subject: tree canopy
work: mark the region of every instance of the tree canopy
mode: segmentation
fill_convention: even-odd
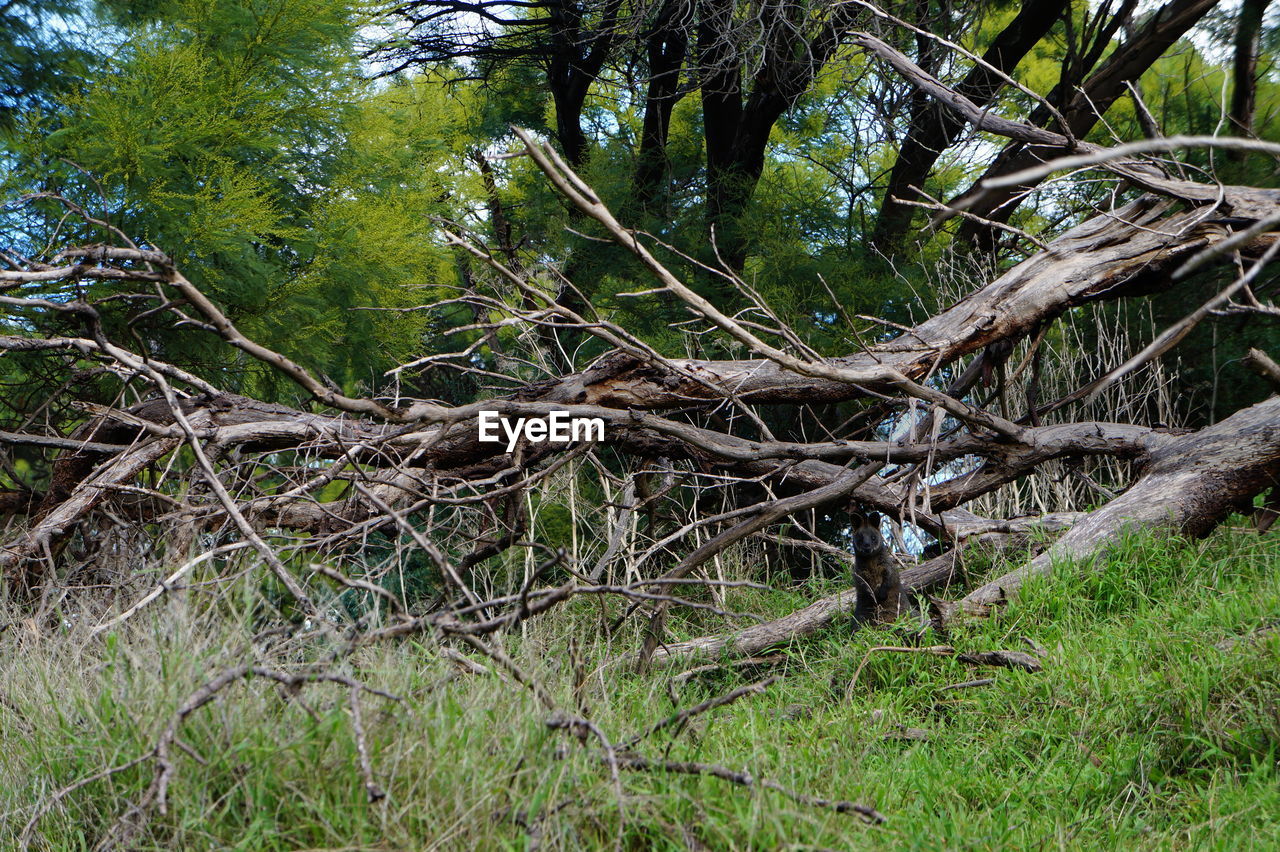
[[[706,266],[735,268],[819,351],[836,355],[852,345],[846,318],[860,313],[903,324],[916,306],[938,303],[937,263],[998,264],[1026,256],[1034,244],[985,220],[1059,233],[1104,191],[1089,184],[991,196],[940,229],[925,205],[967,200],[979,181],[1016,171],[1041,155],[981,133],[848,36],[869,32],[982,108],[1103,143],[1161,133],[1212,133],[1229,107],[1237,132],[1272,134],[1275,87],[1255,46],[1268,37],[1258,4],[1245,4],[1238,22],[1206,0],[1139,9],[1135,3],[979,2],[909,4],[560,0],[523,4],[421,0],[389,6],[310,0],[158,1],[7,5],[5,191],[54,193],[169,254],[247,330],[348,388],[379,389],[384,371],[476,315],[461,308],[428,318],[387,312],[432,300],[445,289],[490,286],[438,239],[444,221],[465,228],[525,268],[551,260],[568,281],[556,287],[559,302],[608,311],[673,352],[701,345],[677,329],[682,310],[665,299],[622,296],[643,286],[643,270],[620,261],[519,162],[493,158],[510,144],[513,123],[545,134],[628,223],[667,243],[668,261],[707,295],[745,307],[744,297]],[[210,348],[144,319],[130,324],[178,363],[219,361],[241,388],[274,394],[271,371],[225,362]],[[6,221],[33,252],[52,236],[101,240],[47,201],[11,210]],[[1262,186],[1270,179],[1265,157],[1216,158],[1223,176]],[[582,336],[562,334],[552,353],[563,365],[584,363],[602,351]],[[1183,153],[1190,168],[1210,165],[1194,150]],[[865,336],[887,329],[856,320]]]

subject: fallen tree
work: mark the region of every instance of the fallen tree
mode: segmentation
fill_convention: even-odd
[[[513,129],[516,150],[494,156],[489,139],[466,154],[482,173],[478,232],[441,220],[433,234],[457,256],[457,282],[438,282],[429,304],[386,309],[427,313],[421,358],[392,366],[380,387],[333,383],[299,351],[277,351],[200,277],[190,249],[152,244],[67,197],[43,190],[5,209],[49,226],[0,250],[1,354],[13,403],[0,409],[0,582],[24,628],[112,642],[168,598],[181,607],[207,594],[253,634],[175,705],[145,752],[60,788],[31,815],[20,842],[29,842],[44,814],[81,787],[139,767],[153,776],[98,840],[99,849],[136,843],[179,770],[187,720],[255,680],[311,712],[301,694],[342,687],[366,800],[383,800],[360,707],[365,686],[362,653],[380,643],[415,640],[454,677],[492,677],[529,692],[550,730],[571,734],[610,774],[620,811],[626,807],[621,771],[685,773],[781,794],[802,805],[884,820],[873,805],[812,796],[732,767],[643,755],[646,739],[767,689],[781,674],[708,698],[618,738],[592,719],[590,682],[618,664],[669,673],[672,687],[738,658],[738,673],[787,660],[785,650],[824,630],[855,631],[856,589],[817,593],[807,578],[849,567],[850,515],[875,510],[887,518],[881,531],[946,644],[871,648],[1037,670],[1041,663],[1021,652],[958,650],[945,636],[950,618],[998,612],[1030,577],[1102,570],[1103,558],[1130,529],[1202,536],[1270,490],[1257,521],[1263,532],[1280,516],[1280,397],[1231,395],[1230,414],[1187,427],[1155,403],[1169,358],[1199,325],[1223,316],[1275,320],[1264,273],[1280,251],[1280,190],[1232,184],[1166,156],[1193,146],[1280,158],[1280,145],[1256,139],[1163,135],[1108,147],[1082,138],[1111,102],[1214,4],[1205,0],[1173,0],[1139,23],[1131,1],[1093,15],[1077,95],[1069,72],[1048,99],[1011,78],[1021,57],[1057,25],[1023,10],[981,58],[919,26],[903,39],[894,16],[858,0],[822,7],[820,53],[784,100],[795,106],[827,61],[847,44],[915,87],[911,120],[889,190],[929,199],[920,185],[964,130],[1010,144],[979,182],[952,204],[878,198],[880,225],[862,237],[901,248],[916,205],[933,208],[936,228],[959,216],[965,233],[1001,229],[1031,249],[976,262],[955,248],[954,299],[921,313],[853,317],[829,286],[831,303],[779,310],[755,289],[740,234],[694,258],[631,225],[636,208],[610,204],[573,169],[590,160],[582,132],[564,158],[532,133]],[[578,288],[590,267],[525,240],[503,204],[503,161],[515,159],[567,209],[573,229],[647,289],[607,296],[613,284]],[[1052,202],[1064,219],[1033,234],[1007,224],[1012,206],[1065,171],[1087,203]],[[1171,295],[1199,306],[1132,347],[1100,319]],[[641,147],[664,149],[687,44],[668,44],[659,115]],[[515,660],[508,637],[532,637],[538,655],[565,639],[561,691]],[[1251,339],[1223,374],[1247,367],[1280,391],[1280,367]],[[637,333],[605,299],[630,299],[671,323],[659,334]],[[748,611],[783,578],[797,610],[777,619]],[[769,67],[798,66],[784,25],[753,85],[771,86]],[[959,87],[945,85],[944,48],[975,62]],[[655,215],[662,163],[650,159],[641,208]],[[592,40],[605,39],[588,78],[604,74],[614,3]],[[1028,121],[1015,120],[1004,86],[1037,104]],[[654,41],[684,26],[676,4],[666,4]],[[996,551],[1019,567],[984,572],[974,550]],[[600,425],[555,439],[556,418]],[[747,140],[761,150],[783,104]],[[743,128],[755,121],[701,81]],[[701,141],[725,155],[725,123]],[[1132,23],[1131,51],[1106,49]],[[1135,399],[1112,410],[1095,402],[1124,392]],[[280,247],[285,266],[305,241]]]
[[[1161,140],[1107,149],[986,113],[868,34],[853,40],[890,64],[965,121],[1016,140],[1060,148],[1068,157],[1034,169],[1041,179],[1059,167],[1096,166],[1143,192],[1072,227],[1028,258],[925,321],[843,357],[823,357],[808,347],[730,267],[708,270],[745,294],[761,322],[727,314],[667,269],[660,244],[627,228],[550,147],[517,130],[524,151],[571,206],[653,274],[653,294],[682,303],[702,330],[750,351],[751,360],[672,358],[603,316],[583,316],[546,288],[546,280],[511,266],[459,232],[446,235],[459,250],[486,264],[511,299],[469,294],[484,340],[499,325],[574,331],[602,339],[612,350],[581,371],[515,385],[499,396],[456,406],[410,396],[351,396],[330,386],[293,360],[250,339],[159,250],[130,243],[63,248],[44,261],[8,253],[0,301],[26,317],[26,332],[0,336],[0,350],[88,365],[154,388],[150,398],[133,405],[81,405],[82,417],[67,433],[30,428],[0,433],[0,442],[55,453],[47,488],[10,492],[0,505],[27,518],[0,542],[0,567],[11,590],[22,595],[55,580],[61,553],[104,511],[121,523],[180,523],[187,529],[248,540],[292,596],[312,612],[304,587],[267,540],[279,536],[292,552],[341,553],[378,530],[405,537],[431,561],[448,590],[431,605],[465,619],[502,608],[476,594],[473,571],[520,545],[530,530],[527,496],[572,463],[590,462],[625,499],[603,512],[611,543],[589,573],[559,556],[551,561],[575,576],[610,576],[622,522],[679,493],[688,517],[664,532],[650,517],[648,546],[630,548],[623,573],[653,579],[654,592],[630,596],[629,609],[651,613],[643,657],[673,659],[699,650],[748,653],[826,624],[845,608],[845,597],[827,598],[781,622],[664,649],[664,613],[690,602],[676,593],[727,549],[814,510],[857,504],[874,508],[955,548],[975,519],[960,508],[1054,462],[1098,459],[1123,461],[1133,475],[1122,491],[1019,571],[973,590],[964,602],[973,608],[1003,600],[1021,580],[1066,557],[1086,560],[1105,549],[1128,524],[1164,524],[1197,535],[1277,482],[1277,406],[1270,399],[1195,433],[1146,424],[1064,420],[1044,423],[1170,351],[1195,324],[1226,304],[1267,313],[1249,287],[1280,246],[1271,228],[1280,218],[1280,192],[1171,179],[1141,154],[1197,140]],[[1112,300],[1149,297],[1190,280],[1194,271],[1228,263],[1250,266],[1202,308],[1116,368],[1044,405],[1031,398],[1021,413],[974,392],[995,374],[1039,381],[1038,350],[1047,330],[1074,308]],[[44,290],[85,280],[154,287],[149,313],[166,314],[280,373],[323,409],[315,412],[240,396],[149,353],[109,339],[102,317],[110,299],[46,298]],[[559,445],[533,438],[483,441],[477,421],[482,411],[508,418],[589,417],[604,424],[606,439]],[[770,405],[820,405],[866,400],[858,415],[820,440],[778,440],[757,412]],[[190,454],[181,476],[152,488],[141,481],[158,461],[173,469],[179,453]],[[949,556],[912,570],[920,590],[950,576]],[[524,578],[519,620],[532,593],[547,606],[579,591],[533,590]],[[470,372],[473,348],[422,360]],[[46,316],[83,329],[80,335],[39,333]],[[602,452],[636,460],[619,478]],[[1230,144],[1277,153],[1269,144],[1233,139]]]
[[[747,627],[738,631],[661,644],[654,652],[651,664],[663,668],[687,664],[702,658],[710,659],[748,657],[778,646],[783,646],[828,627],[842,618],[849,618],[855,610],[857,589],[853,587],[820,599],[805,607],[778,619]],[[970,546],[999,551],[1034,547],[1039,536],[1057,533],[1069,527],[1076,517],[1069,515],[1052,515],[997,524],[958,518],[954,549],[918,565],[906,568],[902,573],[904,588],[912,594],[925,595],[964,583],[963,551]],[[850,629],[856,629],[858,625],[850,623]]]
[[[1231,512],[1251,510],[1254,496],[1280,483],[1280,398],[1273,397],[1212,426],[1172,440],[1152,454],[1140,477],[1124,494],[1082,519],[1050,548],[1022,567],[988,582],[970,592],[960,604],[982,606],[1004,602],[1029,577],[1049,573],[1055,564],[1089,565],[1124,534],[1143,528],[1161,527],[1186,536],[1204,536]]]

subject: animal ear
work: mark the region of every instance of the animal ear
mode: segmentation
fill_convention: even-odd
[[[850,509],[850,514],[851,522],[854,527],[859,527],[863,525],[864,521],[862,513],[854,509]]]
[[[877,512],[867,512],[865,516],[865,521],[867,525],[879,528],[881,521],[881,515]]]

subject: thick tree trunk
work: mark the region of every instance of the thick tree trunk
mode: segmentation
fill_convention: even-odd
[[[1171,0],[1148,17],[1141,28],[1117,48],[1060,110],[1067,123],[1067,128],[1058,128],[1076,139],[1082,139],[1093,129],[1113,103],[1126,93],[1126,84],[1135,82],[1177,41],[1181,38],[1217,4],[1218,0]],[[971,189],[951,204],[962,206],[984,181],[1019,171],[1066,152],[1060,149],[1016,143],[1006,148]],[[975,216],[999,222],[1007,222],[1022,197],[1034,185],[1026,184],[984,192],[980,202],[966,208]],[[994,229],[975,220],[965,220],[957,238],[963,242],[977,241],[990,243]]]
[[[1256,91],[1257,60],[1263,17],[1269,0],[1243,0],[1239,13],[1234,42],[1233,71],[1233,88],[1230,107],[1231,131],[1238,135],[1252,136]],[[1241,158],[1244,152],[1231,152],[1231,157]]]
[[[718,230],[727,222],[733,205],[730,187],[739,181],[734,156],[735,143],[742,116],[743,86],[734,37],[732,0],[704,0],[700,5],[697,41],[700,93],[703,114],[707,180],[706,215],[709,226]]]
[[[1073,228],[1040,252],[949,308],[891,341],[870,347],[867,352],[833,360],[833,364],[852,369],[889,366],[914,379],[1001,340],[1017,340],[1072,307],[1098,300],[1151,293],[1167,287],[1172,271],[1192,255],[1226,238],[1231,232],[1198,209],[1175,214],[1176,202],[1147,196]],[[672,360],[693,378],[675,375],[629,356],[608,357],[589,370],[531,386],[517,394],[520,399],[594,404],[618,408],[665,409],[718,398],[722,389],[749,403],[823,403],[865,396],[865,386],[801,375],[766,360],[720,361]],[[1269,206],[1272,211],[1280,207],[1279,199]]]
[[[1028,577],[1045,574],[1066,560],[1092,560],[1113,545],[1125,531],[1139,527],[1160,528],[1187,535],[1206,535],[1227,515],[1246,506],[1257,493],[1280,484],[1280,397],[1272,397],[1215,425],[1187,435],[1169,439],[1154,452],[1140,479],[1124,494],[1090,515],[1072,517],[1069,531],[1044,552],[1019,569],[979,587],[960,601],[958,611],[984,612],[992,605],[1006,601]],[[665,644],[655,650],[649,665],[663,667],[706,656],[749,656],[828,626],[839,616],[852,611],[857,594],[851,589],[818,601],[786,617],[738,631]],[[954,556],[950,553],[903,572],[903,584],[917,593],[935,588],[954,579]]]
[[[680,73],[687,52],[692,10],[690,0],[666,0],[647,40],[648,81],[643,122],[633,185],[637,199],[643,209],[652,210],[665,195],[669,164],[666,150],[672,112],[678,100]]]
[[[744,45],[740,44],[739,23],[734,17],[739,5],[731,0],[703,0],[698,28],[697,43],[707,160],[707,222],[714,231],[722,259],[736,270],[742,268],[750,247],[750,238],[739,226],[764,170],[765,155],[772,128],[785,112],[794,107],[839,46],[857,12],[854,4],[834,5],[811,39],[803,37],[806,9],[801,5],[764,6],[759,66],[751,76],[749,93],[743,83]]]
[[[850,588],[819,600],[781,618],[748,627],[739,631],[710,635],[683,641],[666,643],[655,650],[650,660],[651,667],[664,668],[690,664],[700,659],[749,657],[826,628],[842,617],[851,616],[856,606],[856,588]],[[903,587],[910,593],[921,594],[940,589],[961,578],[962,565],[957,553],[967,543],[962,539],[955,550],[902,571]],[[1038,537],[1068,527],[1075,516],[1066,515],[1019,522],[1006,522],[1006,532],[987,531],[966,537],[982,540],[985,546],[998,549],[1026,546]],[[850,623],[850,633],[858,626]]]
[[[394,503],[410,491],[415,470],[434,486],[489,478],[513,464],[532,471],[555,448],[528,446],[513,458],[500,443],[479,442],[475,418],[482,409],[509,415],[545,417],[553,407],[581,417],[601,417],[608,425],[607,440],[634,456],[688,458],[706,468],[766,478],[806,497],[785,504],[805,508],[845,496],[890,513],[915,509],[919,523],[933,532],[945,532],[937,513],[984,493],[1056,457],[1101,454],[1142,460],[1164,450],[1171,437],[1156,430],[1115,424],[1070,424],[1037,428],[997,422],[952,399],[973,432],[936,443],[830,441],[811,444],[752,440],[641,412],[716,403],[732,397],[754,403],[785,402],[811,403],[853,398],[880,390],[897,395],[907,377],[919,378],[997,341],[1020,339],[1077,304],[1167,289],[1172,271],[1195,254],[1230,237],[1232,228],[1275,213],[1276,193],[1223,186],[1221,207],[1174,212],[1179,202],[1147,196],[1070,230],[1039,254],[896,339],[844,359],[810,362],[777,352],[767,361],[718,362],[683,360],[668,366],[633,355],[611,355],[586,372],[528,386],[508,400],[488,400],[453,409],[424,404],[402,411],[334,395],[303,374],[298,380],[320,398],[382,419],[370,420],[301,412],[227,394],[193,397],[181,403],[187,414],[205,418],[198,437],[216,454],[234,446],[252,452],[304,448],[311,454],[379,468],[389,477],[374,484],[397,492],[381,500]],[[76,437],[96,444],[60,459],[35,532],[6,550],[0,568],[40,557],[40,549],[66,534],[101,497],[90,471],[101,453],[117,452],[116,463],[126,459],[112,445],[183,438],[164,403],[150,402],[132,412],[111,412],[106,427],[94,427]],[[911,481],[849,480],[849,462],[893,463],[953,459],[967,453],[984,457],[983,466],[955,480],[931,486],[926,511]],[[0,349],[65,349],[102,353],[135,365],[136,356],[87,339],[0,337]],[[248,505],[246,515],[281,524],[308,513],[292,512],[287,499],[307,500],[305,490],[292,498],[265,496]],[[231,343],[295,374],[302,368],[241,338],[223,317],[220,322]],[[342,505],[318,507],[312,518],[362,519],[369,513],[362,494]],[[1238,249],[1255,252],[1274,238],[1258,237]],[[1207,218],[1217,208],[1234,214],[1226,224]],[[763,504],[755,514],[772,518]],[[929,400],[927,388],[911,385]],[[180,379],[200,387],[198,378]]]
[[[1067,232],[1044,251],[899,338],[837,362],[851,369],[881,370],[887,364],[915,378],[996,341],[1017,339],[1074,306],[1094,300],[1147,292],[1167,285],[1169,272],[1195,253],[1228,237],[1227,228],[1204,221],[1202,210],[1171,214],[1174,202],[1147,197]],[[541,414],[552,407],[570,407],[583,416],[602,416],[610,423],[610,439],[629,452],[693,458],[751,475],[782,476],[791,488],[810,491],[824,487],[847,472],[841,462],[857,456],[857,447],[838,448],[833,455],[776,447],[627,413],[627,409],[662,409],[718,400],[731,393],[745,401],[810,403],[858,397],[874,387],[793,373],[770,361],[677,361],[685,377],[627,355],[614,355],[585,372],[526,387],[509,402],[487,401],[482,407]],[[473,422],[425,429],[389,439],[390,426],[298,411],[225,395],[213,400],[192,399],[191,408],[209,411],[215,442],[257,450],[294,447],[308,441],[361,454],[360,447],[376,447],[371,456],[390,462],[402,451],[405,466],[434,469],[436,476],[461,476],[469,466],[491,471],[504,455],[498,444],[479,444]],[[1137,427],[1116,427],[1134,434],[1100,432],[1092,449],[1079,433],[1029,430],[1023,443],[1008,444],[974,475],[931,489],[934,511],[955,506],[1054,457],[1089,452],[1147,454],[1159,437]],[[69,454],[60,461],[45,506],[46,513],[64,502],[87,476],[99,454],[87,452]],[[888,512],[904,505],[906,494],[873,478],[856,489],[855,498]],[[78,437],[104,444],[134,441],[138,427],[125,424]],[[166,411],[140,411],[133,417],[164,427],[172,421]],[[362,507],[336,508],[341,517],[361,517]],[[13,338],[15,347],[29,348],[26,338]],[[938,525],[926,517],[921,521],[932,530]],[[293,515],[276,509],[281,522]]]
[[[909,134],[902,145],[890,176],[871,241],[888,254],[899,249],[910,227],[915,209],[894,199],[915,199],[914,187],[922,187],[939,157],[957,138],[964,123],[963,119],[943,106],[928,101],[918,115],[914,113]],[[1045,36],[1058,20],[1068,4],[1067,0],[1033,0],[1023,3],[1018,14],[995,38],[982,56],[983,63],[976,64],[955,90],[981,108],[989,104],[1005,83],[1000,73],[1009,74],[1036,43]]]
[[[115,486],[128,485],[149,465],[171,452],[180,444],[180,439],[168,438],[148,441],[107,461],[91,476],[72,489],[65,499],[52,506],[25,533],[0,546],[0,579],[7,582],[16,582],[25,588],[31,586],[33,564],[30,560],[45,554],[54,554],[74,528],[75,524],[112,493]]]
[[[548,84],[555,105],[557,138],[568,161],[576,167],[585,162],[589,149],[587,137],[582,128],[581,115],[591,85],[600,74],[616,37],[621,0],[607,0],[602,10],[598,26],[593,29],[584,26],[583,9],[575,0],[555,0],[544,7],[551,21],[552,49],[548,58],[547,74]]]
[[[983,606],[1004,601],[1029,577],[1047,574],[1056,566],[1073,562],[1083,567],[1100,565],[1096,558],[1114,545],[1127,529],[1157,528],[1192,536],[1205,535],[1232,511],[1249,509],[1253,496],[1280,483],[1280,397],[1273,397],[1198,432],[1172,439],[1162,448],[1155,451],[1140,478],[1125,493],[1082,520],[1045,552],[1020,568],[973,590],[961,603],[965,606]]]
[[[586,95],[586,87],[575,79],[561,85],[551,84],[551,89],[555,106],[557,138],[568,162],[580,167],[585,163],[588,151],[588,143],[587,138],[581,127],[581,115]]]

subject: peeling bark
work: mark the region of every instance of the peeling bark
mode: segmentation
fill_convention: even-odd
[[[1097,558],[1108,551],[1128,529],[1165,529],[1174,534],[1205,536],[1226,516],[1251,504],[1252,497],[1280,482],[1280,397],[1272,397],[1205,429],[1174,439],[1155,453],[1140,478],[1125,493],[1079,522],[1047,551],[1025,565],[972,591],[961,604],[985,606],[1007,600],[1027,578],[1050,573],[1056,565],[1076,564],[1076,570],[1096,570],[1101,563]]]
[[[1176,202],[1149,196],[1089,220],[1059,237],[1044,251],[1023,262],[943,312],[895,338],[856,355],[831,360],[833,365],[854,369],[892,367],[913,380],[999,340],[1017,340],[1070,308],[1096,301],[1147,294],[1167,287],[1171,273],[1191,256],[1227,238],[1233,231],[1200,208],[1175,213]],[[868,387],[796,374],[768,360],[712,361],[676,359],[672,363],[698,379],[684,378],[627,355],[615,354],[583,372],[529,386],[516,394],[518,399],[591,404],[620,408],[662,409],[686,406],[731,394],[748,403],[820,403],[864,397]],[[1251,247],[1255,252],[1274,237],[1265,237]],[[1280,204],[1272,200],[1270,210],[1274,212]]]
[[[60,502],[51,508],[28,530],[16,539],[0,545],[0,578],[17,581],[26,588],[32,583],[31,560],[51,555],[79,521],[111,493],[111,486],[130,483],[142,470],[174,449],[181,443],[180,438],[154,439],[109,460],[88,478],[81,482]]]

